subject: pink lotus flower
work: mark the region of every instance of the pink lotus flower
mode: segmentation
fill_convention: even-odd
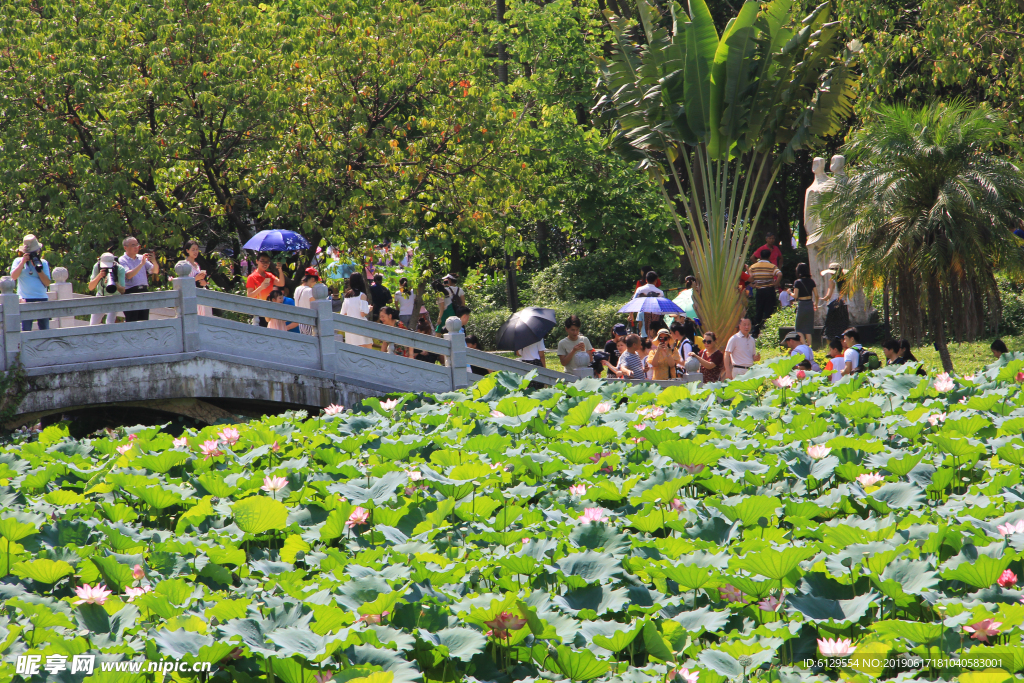
[[[865,473],[867,474],[862,474],[857,477],[857,481],[865,488],[869,487],[884,481],[884,477],[877,473]]]
[[[797,379],[801,381],[805,379],[806,377],[806,372],[803,370],[798,370],[796,374]]]
[[[598,522],[604,522],[606,519],[602,508],[585,508],[583,514],[577,520],[583,523]]]
[[[998,526],[997,528],[1000,534],[1004,536],[1015,534],[1017,533],[1024,534],[1024,518],[1016,522]]]
[[[594,412],[598,414],[605,414],[609,412],[612,408],[612,403],[605,401],[607,402],[601,402],[595,407]]]
[[[823,445],[812,445],[807,448],[807,453],[809,457],[815,460],[820,460],[828,456],[832,449]]]
[[[124,455],[133,448],[133,444],[130,443],[122,445],[116,447],[116,450],[119,454]]]
[[[128,439],[130,443],[134,441],[138,438],[137,434],[133,433],[128,435]]]
[[[670,506],[673,510],[677,512],[681,512],[685,511],[685,503],[681,499],[675,498],[671,501]]]
[[[965,380],[974,382],[977,376],[974,374],[969,374],[964,377]]]
[[[132,603],[135,598],[152,591],[152,587],[148,585],[141,587],[131,587],[125,588],[124,594],[129,597],[128,598],[127,602]]]
[[[745,603],[746,599],[745,594],[737,588],[729,584],[720,587],[719,591],[722,597],[731,603],[734,602]]]
[[[762,610],[772,612],[778,611],[782,604],[782,600],[779,597],[772,595],[758,603],[758,607]]]
[[[491,628],[491,634],[498,638],[509,638],[509,630],[520,630],[526,625],[527,621],[526,619],[507,612],[503,612],[493,619],[484,622],[486,626]]]
[[[789,388],[793,386],[793,379],[788,375],[773,379],[773,384],[778,388]]]
[[[272,444],[271,446],[271,450],[275,452],[279,452],[280,451],[280,447],[279,442],[275,440]]]
[[[601,453],[591,456],[591,462],[596,464],[600,462],[602,458],[607,456],[611,456],[613,454],[610,452],[601,452]],[[605,466],[598,471],[605,473],[613,473],[614,469],[610,464]]]
[[[418,481],[422,480],[423,476],[421,471],[417,470],[408,470],[406,471],[409,481]]]
[[[694,671],[692,672],[685,668],[680,669],[673,669],[668,672],[668,677],[669,681],[674,681],[675,677],[678,676],[682,678],[685,683],[697,683],[699,676],[699,671]]]
[[[930,425],[934,427],[943,422],[944,422],[947,417],[947,413],[939,413],[934,415],[930,415],[928,418]]]
[[[188,442],[187,437],[183,435],[179,438],[173,440],[173,448],[188,448],[189,446]]]
[[[220,445],[218,440],[207,440],[199,447],[202,454],[208,458],[220,454],[219,445]]]
[[[138,580],[144,578],[144,571],[140,564],[136,564],[133,569],[132,573],[133,579]]]
[[[112,592],[106,589],[105,585],[101,584],[91,587],[87,584],[75,588],[76,595],[81,599],[74,602],[75,605],[86,604],[92,604],[103,605]]]
[[[969,402],[966,396],[963,396],[958,402],[960,404],[965,405]]]
[[[380,614],[359,615],[356,620],[356,622],[363,622],[369,624],[378,625],[382,623],[383,618],[389,615],[389,612],[384,612]]]
[[[492,410],[490,414],[493,417],[506,417],[506,415],[500,411],[496,410]]]
[[[370,514],[367,509],[360,507],[355,507],[352,511],[345,525],[350,529],[362,525],[367,524],[369,519]]]
[[[1024,382],[1024,372],[1018,372],[1016,376],[1015,375],[1015,380],[1019,383]]]
[[[954,389],[955,385],[954,381],[948,373],[940,373],[936,378],[932,386],[940,393],[946,393]]]
[[[581,496],[585,494],[587,487],[585,484],[578,484],[576,485],[570,485],[569,490],[570,494],[574,496]]]
[[[229,445],[233,445],[240,439],[240,433],[235,427],[226,427],[220,431],[218,435],[222,441]]]
[[[265,476],[263,485],[260,490],[275,493],[281,490],[287,486],[288,480],[283,477],[277,477]]]
[[[819,653],[824,656],[846,657],[852,654],[855,650],[850,639],[817,639]]]
[[[963,631],[970,633],[972,639],[976,639],[982,642],[988,643],[988,637],[993,636],[998,636],[1000,632],[999,629],[1002,625],[1002,622],[996,622],[989,618],[968,626],[963,626]]]
[[[344,407],[336,404],[332,404],[324,408],[324,412],[325,416],[334,416],[342,414],[344,411]]]
[[[997,580],[998,585],[1004,588],[1009,588],[1016,585],[1018,578],[1011,570],[1006,569]]]
[[[401,399],[392,399],[380,402],[381,408],[386,411],[391,411],[397,406]]]
[[[641,423],[634,426],[637,431],[643,431],[649,426],[645,423]]]
[[[333,672],[328,671],[321,674],[314,674],[313,678],[316,683],[328,683],[333,680],[334,676]]]
[[[685,465],[680,465],[688,474],[695,475],[699,473],[704,470],[705,464],[683,464]]]

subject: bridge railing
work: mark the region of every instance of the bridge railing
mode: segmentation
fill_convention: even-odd
[[[440,392],[463,388],[480,377],[472,373],[469,366],[521,374],[536,372],[536,381],[546,384],[575,381],[577,377],[466,347],[462,331],[438,337],[401,329],[333,313],[326,286],[316,285],[311,307],[307,309],[198,288],[187,267],[177,268],[172,290],[116,296],[84,297],[20,304],[10,277],[0,281],[0,329],[2,333],[0,364],[5,369],[19,359],[32,374],[46,373],[46,368],[102,362],[115,362],[201,352],[230,360],[253,362],[278,369],[294,369],[354,379],[394,390]],[[162,309],[166,317],[118,324],[100,324],[22,331],[22,321],[48,318],[55,320],[110,313]],[[259,317],[299,323],[314,333],[308,335],[258,326]],[[442,356],[443,366],[396,354],[396,347],[410,348]],[[366,339],[351,339],[352,335],[389,343],[388,353],[358,345]],[[236,315],[214,317],[214,308]]]

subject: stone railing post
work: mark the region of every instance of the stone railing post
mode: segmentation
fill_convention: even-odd
[[[183,352],[187,353],[199,351],[200,347],[198,306],[196,296],[196,288],[195,281],[191,274],[191,265],[186,261],[180,261],[173,267],[176,277],[172,279],[172,287],[178,294],[177,309],[182,328]]]
[[[465,338],[460,318],[453,316],[446,319],[445,328],[449,331],[443,336],[450,344],[450,352],[447,356],[446,365],[451,369],[452,385],[453,391],[469,385],[467,370],[467,360]]]
[[[335,331],[332,303],[328,298],[329,292],[327,285],[319,283],[312,287],[312,308],[317,316],[316,334],[318,338],[321,364],[321,369],[332,374],[336,372],[335,353],[336,348]]]
[[[48,296],[49,300],[54,301],[67,301],[73,299],[73,287],[72,283],[67,282],[69,274],[67,269],[61,266],[53,269],[52,273],[53,277],[53,281],[49,287]],[[54,320],[52,326],[58,328],[69,328],[74,327],[74,317],[65,316]]]
[[[2,315],[3,345],[3,355],[0,359],[5,370],[11,368],[18,359],[20,352],[20,337],[21,329],[20,300],[15,291],[17,282],[9,276],[3,276],[0,280],[0,315]]]

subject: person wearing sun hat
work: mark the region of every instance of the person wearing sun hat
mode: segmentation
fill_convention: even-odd
[[[116,261],[116,257],[111,253],[107,252],[102,254],[93,268],[90,280],[87,285],[89,291],[96,291],[96,296],[115,296],[125,293],[126,269]],[[107,325],[115,322],[117,312],[111,311],[106,313],[96,313],[91,315],[90,325],[101,325],[105,314]],[[108,275],[111,271],[115,271],[115,291],[107,292],[107,281]]]
[[[824,338],[830,339],[841,334],[850,324],[849,312],[845,298],[846,292],[846,280],[845,275],[849,272],[838,262],[832,262],[827,269],[821,271],[821,276],[828,279],[826,293],[819,299],[826,302],[827,309],[824,327]]]
[[[23,237],[23,244],[18,250],[18,255],[14,260],[10,269],[10,276],[17,281],[17,293],[22,303],[48,301],[48,287],[51,283],[50,267],[48,262],[41,258],[42,247],[35,235],[28,234]],[[49,318],[40,318],[35,320],[40,330],[49,330]],[[22,331],[31,331],[33,321],[22,319]]]

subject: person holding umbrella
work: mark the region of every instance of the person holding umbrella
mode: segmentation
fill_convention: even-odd
[[[266,301],[275,287],[283,287],[285,283],[280,264],[276,264],[276,274],[270,271],[272,261],[269,253],[260,253],[257,258],[257,269],[248,276],[246,283],[248,297]]]
[[[555,313],[553,309],[534,307],[528,307],[513,314],[498,330],[496,344],[498,350],[514,350],[523,362],[546,368],[544,338],[556,325]]]

